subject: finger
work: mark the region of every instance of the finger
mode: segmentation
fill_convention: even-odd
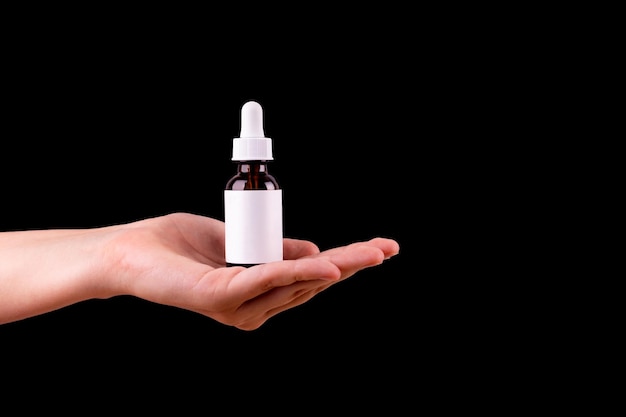
[[[315,259],[325,259],[339,268],[341,272],[341,279],[347,278],[362,269],[378,265],[382,263],[386,257],[386,252],[376,245],[372,245],[367,242],[359,242],[347,246],[331,249],[314,256]]]
[[[398,254],[400,250],[399,244],[396,240],[388,238],[377,237],[365,242],[368,245],[372,245],[382,250],[385,256],[385,259],[388,259]]]
[[[239,312],[244,319],[234,326],[243,330],[254,330],[258,328],[272,317],[280,313],[305,303],[325,289],[331,286],[335,282],[319,281],[313,281],[299,282],[290,286],[277,288],[267,292],[241,306]],[[268,309],[267,306],[276,306]]]
[[[278,287],[288,286],[296,282],[301,281],[324,280],[335,281],[339,279],[341,275],[341,271],[332,263],[325,259],[304,258],[297,260],[290,260],[263,264],[248,268],[235,275],[230,281],[228,287],[228,293],[238,299],[243,299],[247,300],[255,298],[264,293]]]
[[[400,249],[397,241],[387,238],[377,237],[366,241],[356,242],[349,245],[334,248],[323,251],[320,255],[332,255],[354,250],[355,248],[366,247],[375,248],[382,251],[383,259],[388,259],[398,254]]]
[[[285,260],[292,260],[301,258],[306,256],[310,256],[319,253],[320,251],[317,245],[312,242],[304,240],[296,239],[285,238],[283,241],[283,256]]]

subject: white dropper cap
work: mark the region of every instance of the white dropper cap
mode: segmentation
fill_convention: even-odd
[[[266,138],[264,133],[263,122],[263,110],[259,103],[252,101],[248,101],[242,106],[241,113],[241,124],[240,137],[233,140],[232,160],[242,161],[263,160],[273,160],[272,151],[272,143],[271,138]]]

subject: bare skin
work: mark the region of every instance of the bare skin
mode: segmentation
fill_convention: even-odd
[[[224,223],[218,220],[188,213],[175,213],[131,223],[90,229],[61,229],[0,232],[0,325],[53,311],[75,303],[91,299],[104,299],[120,295],[131,295],[153,302],[189,310],[242,330],[256,330],[273,316],[304,303],[322,291],[364,269],[378,265],[400,252],[396,240],[379,237],[323,251],[310,241],[284,238],[284,260],[251,267],[226,267],[224,257]]]

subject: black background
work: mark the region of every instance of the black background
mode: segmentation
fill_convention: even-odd
[[[190,391],[184,402],[201,405],[218,385],[243,396],[263,386],[279,396],[282,389],[308,387],[301,400],[309,403],[333,390],[346,397],[346,386],[370,387],[372,395],[356,393],[355,401],[370,401],[388,407],[415,406],[416,394],[424,401],[444,395],[451,385],[463,384],[477,363],[471,356],[479,335],[481,307],[471,302],[470,291],[480,291],[482,267],[468,253],[477,250],[480,222],[471,216],[479,195],[475,172],[483,168],[468,164],[483,135],[480,85],[460,39],[444,43],[445,33],[434,34],[407,22],[385,31],[364,21],[357,31],[343,30],[326,42],[314,35],[286,43],[287,31],[261,44],[252,30],[246,44],[229,43],[194,28],[177,34],[155,31],[113,41],[108,31],[82,39],[74,32],[35,37],[26,48],[16,48],[6,69],[0,174],[2,179],[0,230],[87,228],[128,222],[181,210],[223,219],[222,191],[237,166],[230,160],[233,138],[239,135],[240,107],[250,99],[263,105],[266,136],[273,138],[275,160],[269,166],[284,190],[284,235],[311,240],[324,249],[381,236],[397,239],[401,253],[382,265],[365,270],[317,295],[310,301],[270,319],[262,328],[249,332],[231,328],[198,314],[125,296],[79,303],[47,314],[0,326],[0,350],[18,371],[11,374],[18,386],[29,386],[34,376],[46,387],[63,374],[75,389],[115,380],[116,395],[148,386],[159,393],[180,388]],[[94,400],[102,400],[102,392],[92,392]]]
[[[71,49],[61,54],[48,45],[24,63],[16,62],[8,79],[1,165],[2,183],[0,231],[48,228],[86,228],[127,222],[182,210],[223,219],[222,189],[237,167],[230,160],[232,139],[239,135],[240,107],[248,100],[257,100],[264,108],[266,136],[273,138],[275,160],[269,167],[284,190],[284,235],[311,240],[324,249],[381,236],[397,239],[402,249],[398,256],[382,265],[361,272],[302,305],[269,320],[263,327],[250,333],[234,329],[197,314],[124,296],[106,300],[92,300],[0,327],[1,348],[25,369],[71,369],[84,377],[94,371],[135,377],[168,371],[207,375],[224,366],[241,375],[258,366],[267,373],[314,372],[335,378],[417,367],[417,344],[431,343],[418,336],[432,329],[431,314],[423,304],[430,296],[423,291],[430,277],[419,271],[425,255],[417,246],[427,219],[422,215],[431,173],[421,162],[433,158],[423,152],[431,141],[434,110],[427,110],[429,98],[419,91],[432,88],[406,57],[387,57],[385,72],[379,74],[370,58],[347,57],[320,62],[306,59],[262,63],[215,60],[187,51],[128,52],[104,57]]]
[[[573,93],[554,45],[528,14],[449,5],[402,8],[391,4],[345,8],[283,7],[273,23],[253,4],[232,14],[203,5],[202,10],[165,8],[78,10],[34,8],[22,15],[7,12],[2,57],[0,163],[0,231],[46,228],[95,227],[181,211],[222,218],[222,189],[236,168],[230,160],[232,138],[239,134],[239,109],[248,100],[257,100],[265,108],[265,133],[274,140],[275,159],[270,168],[284,188],[285,235],[312,240],[323,249],[377,236],[394,237],[401,245],[401,254],[380,266],[367,269],[250,332],[233,329],[197,314],[128,297],[88,301],[0,327],[2,404],[15,397],[20,409],[144,411],[155,404],[161,413],[237,411],[246,406],[265,413],[312,411],[403,413],[424,410],[427,404],[442,409],[496,408],[502,405],[533,406],[532,393],[554,381],[541,368],[551,337],[535,337],[544,319],[541,305],[554,295],[545,292],[546,271],[534,259],[548,259],[559,244],[553,223],[559,216],[551,206],[554,181],[540,193],[546,167],[561,155],[548,148],[566,123],[553,115]]]

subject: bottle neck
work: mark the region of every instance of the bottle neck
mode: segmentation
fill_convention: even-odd
[[[237,166],[237,172],[227,183],[225,188],[228,190],[277,190],[281,188],[273,175],[268,172],[267,160],[260,160],[258,161],[238,161]]]
[[[240,161],[237,168],[238,172],[243,173],[268,173],[268,168],[267,161]]]

